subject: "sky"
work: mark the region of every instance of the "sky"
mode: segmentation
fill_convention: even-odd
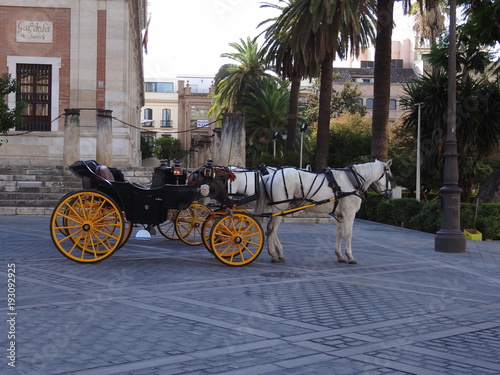
[[[144,69],[146,78],[173,78],[177,76],[186,76],[203,75],[214,76],[222,65],[234,61],[227,58],[220,58],[221,54],[235,52],[229,43],[239,43],[240,39],[253,38],[260,34],[267,26],[258,27],[259,23],[279,15],[279,11],[271,8],[262,8],[263,0],[148,0],[148,13],[150,20],[148,35],[148,53],[144,55]],[[393,39],[398,39],[412,31],[407,17],[402,21],[397,22],[397,27],[393,33]],[[266,0],[267,3],[278,4],[278,0]]]

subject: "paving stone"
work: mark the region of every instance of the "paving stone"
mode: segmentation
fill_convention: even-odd
[[[204,247],[194,247],[156,235],[146,242],[131,238],[116,254],[97,264],[79,264],[65,258],[55,247],[50,237],[48,217],[0,216],[0,284],[5,289],[0,295],[1,310],[6,321],[7,264],[16,264],[16,369],[9,368],[5,355],[0,362],[0,374],[92,374],[166,375],[171,374],[271,374],[275,375],[332,374],[339,375],[398,374],[500,374],[500,359],[491,353],[500,353],[500,243],[469,241],[466,254],[444,254],[433,251],[434,235],[358,220],[354,227],[353,250],[359,265],[338,264],[333,253],[335,230],[333,225],[325,223],[313,224],[288,221],[280,227],[280,237],[285,247],[286,263],[273,265],[265,251],[251,264],[244,267],[231,267],[221,264]],[[9,342],[5,333],[0,335],[0,346],[4,349]]]

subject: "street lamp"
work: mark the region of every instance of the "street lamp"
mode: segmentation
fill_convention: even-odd
[[[466,242],[464,234],[460,230],[460,195],[462,191],[458,185],[458,177],[459,173],[456,131],[456,0],[450,0],[450,22],[449,27],[448,90],[447,131],[445,144],[444,161],[443,186],[440,191],[441,229],[436,233],[435,242],[435,251],[453,253],[460,253],[466,251]]]
[[[302,123],[300,127],[301,138],[300,149],[300,169],[302,169],[303,161],[303,141],[304,133],[306,130],[308,126],[308,124],[306,123]]]
[[[274,132],[274,133],[272,137],[273,141],[273,156],[275,159],[276,155],[276,141],[278,138],[280,133],[278,131]]]
[[[416,197],[417,201],[420,201],[421,179],[421,169],[420,171],[421,165],[421,107],[422,103],[417,103],[414,105],[418,106],[418,110],[417,133],[417,154],[416,177]]]

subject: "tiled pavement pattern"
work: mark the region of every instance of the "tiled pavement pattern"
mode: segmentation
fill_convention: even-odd
[[[355,222],[353,248],[359,265],[338,264],[332,251],[335,230],[333,225],[286,222],[279,229],[287,261],[283,264],[271,264],[266,249],[254,263],[243,267],[230,267],[220,263],[201,246],[193,247],[155,235],[149,242],[133,237],[113,256],[97,264],[78,264],[63,257],[52,244],[49,234],[49,218],[15,217],[2,216],[0,220],[0,307],[2,317],[0,374],[131,374],[135,375],[200,374],[274,374],[278,375],[329,374],[341,375],[354,374],[500,374],[500,243],[467,241],[467,252],[462,254],[442,254],[434,251],[434,235],[359,220]],[[7,263],[16,264],[16,368],[8,367]]]

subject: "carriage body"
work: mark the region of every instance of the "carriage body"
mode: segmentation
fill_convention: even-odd
[[[133,223],[148,224],[159,224],[165,221],[168,209],[183,209],[187,207],[195,200],[199,198],[198,186],[194,185],[178,184],[164,184],[158,187],[146,188],[137,185],[123,180],[123,174],[118,170],[114,168],[108,168],[113,175],[113,179],[106,179],[96,172],[99,165],[93,161],[78,161],[68,167],[72,173],[82,178],[82,184],[84,189],[96,190],[109,196],[115,201],[124,213],[126,218]]]

